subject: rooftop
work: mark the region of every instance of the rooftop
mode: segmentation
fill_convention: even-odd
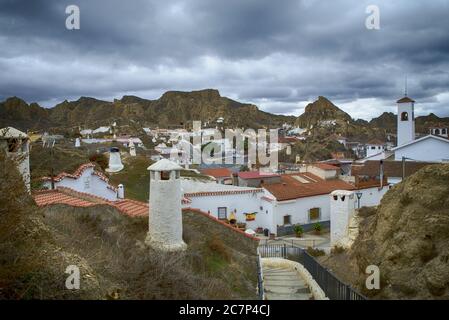
[[[397,103],[412,103],[416,102],[412,99],[406,96],[402,98],[397,101]]]
[[[261,172],[259,171],[247,171],[243,172],[239,172],[238,174],[238,177],[242,179],[259,179],[275,177],[279,177],[280,175],[278,174]]]
[[[205,169],[201,169],[200,172],[205,175],[214,177],[216,178],[231,177],[232,172],[230,169],[226,168],[209,168]]]
[[[328,171],[339,170],[339,167],[326,163],[315,163],[310,166],[316,167],[323,170]]]
[[[380,161],[372,160],[368,160],[363,163],[363,165],[352,165],[352,175],[357,176],[380,176]],[[384,161],[383,163],[384,175],[388,177],[402,177],[402,161]],[[428,162],[420,162],[406,161],[405,166],[405,175],[408,176],[415,173],[417,171],[426,166],[433,164]]]
[[[182,170],[183,168],[177,164],[167,159],[161,159],[147,168],[147,170],[154,171],[165,171]]]
[[[67,188],[58,187],[56,190],[44,190],[33,193],[33,197],[37,205],[41,207],[49,205],[62,204],[78,207],[89,207],[97,205],[108,205],[117,209],[124,214],[130,216],[143,216],[148,215],[149,207],[147,203],[145,203],[129,199],[125,199],[117,201],[110,201],[106,199],[89,194],[83,193]]]
[[[298,174],[281,175],[281,183],[265,185],[263,187],[268,191],[279,201],[293,200],[294,199],[313,196],[328,194],[335,190],[356,190],[355,186],[339,179],[324,180],[310,173],[296,173]]]
[[[28,138],[28,135],[25,133],[19,130],[12,127],[7,127],[0,129],[0,138]]]

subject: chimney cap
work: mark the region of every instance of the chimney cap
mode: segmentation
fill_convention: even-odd
[[[171,171],[178,170],[176,171],[183,170],[183,168],[177,164],[167,159],[161,159],[147,168],[147,170],[154,171]]]

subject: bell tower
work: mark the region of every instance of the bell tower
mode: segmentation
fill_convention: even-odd
[[[415,101],[407,96],[405,96],[397,101],[398,108],[397,121],[397,146],[405,144],[414,140],[415,138],[415,128],[414,109],[414,105]]]

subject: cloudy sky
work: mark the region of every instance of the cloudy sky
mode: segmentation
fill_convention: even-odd
[[[417,114],[435,113],[440,116],[449,116],[449,0],[416,1],[304,0],[191,0],[187,1],[113,0],[0,0],[0,101],[10,96],[18,96],[29,102],[37,101],[47,108],[66,99],[76,101],[81,95],[110,100],[131,94],[154,100],[167,90],[193,90],[216,87],[223,96],[258,105],[263,110],[275,113],[300,115],[306,104],[320,95],[326,96],[355,118],[369,119],[386,111],[395,111],[395,101],[404,94],[404,79],[407,74],[409,95],[417,101]],[[80,30],[66,30],[66,7],[72,4],[78,5],[80,12]],[[380,30],[368,30],[365,25],[367,5],[378,5],[380,12]]]

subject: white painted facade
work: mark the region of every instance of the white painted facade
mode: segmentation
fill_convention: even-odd
[[[415,129],[414,108],[414,103],[412,99],[410,102],[399,102],[402,100],[399,100],[398,103],[397,128],[397,145],[400,146],[409,142],[413,141],[415,138]]]
[[[366,157],[372,157],[376,155],[380,154],[384,152],[384,146],[379,144],[367,144],[366,147]]]
[[[391,150],[395,152],[395,160],[400,161],[404,157],[417,161],[432,162],[444,162],[449,161],[449,140],[444,138],[432,135],[429,135],[413,141],[401,146],[399,146]]]
[[[258,228],[268,229],[272,233],[277,234],[277,226],[302,225],[331,220],[331,212],[329,194],[318,195],[300,198],[284,201],[277,201],[273,195],[265,189],[261,192],[257,192],[258,188],[250,188],[218,185],[213,183],[200,183],[190,182],[192,186],[183,188],[192,191],[183,195],[192,202],[182,205],[186,208],[194,208],[206,212],[217,218],[229,218],[234,211],[237,222],[246,223],[247,228],[254,230]],[[375,187],[358,190],[356,191],[362,193],[360,201],[360,206],[375,206],[379,204],[384,194],[389,190],[389,186],[385,186],[381,189]],[[319,208],[320,215],[318,219],[310,220],[310,209]],[[246,221],[246,217],[245,213],[256,213],[255,221]],[[252,192],[239,194],[237,190],[255,190]],[[204,193],[206,186],[210,185],[209,195]],[[219,216],[219,210],[225,210],[226,216]],[[219,190],[223,191],[228,190],[228,194],[218,194]],[[285,216],[289,216],[287,224],[284,218]],[[233,189],[237,193],[231,193]],[[194,184],[198,186],[195,190]]]
[[[82,174],[78,178],[66,177],[63,178],[59,181],[54,181],[55,188],[60,187],[66,187],[79,192],[92,194],[93,195],[104,198],[111,201],[115,201],[118,199],[116,189],[107,182],[102,179],[94,173],[94,167],[90,167],[83,170]],[[51,181],[46,181],[42,184],[46,189],[51,189]]]

